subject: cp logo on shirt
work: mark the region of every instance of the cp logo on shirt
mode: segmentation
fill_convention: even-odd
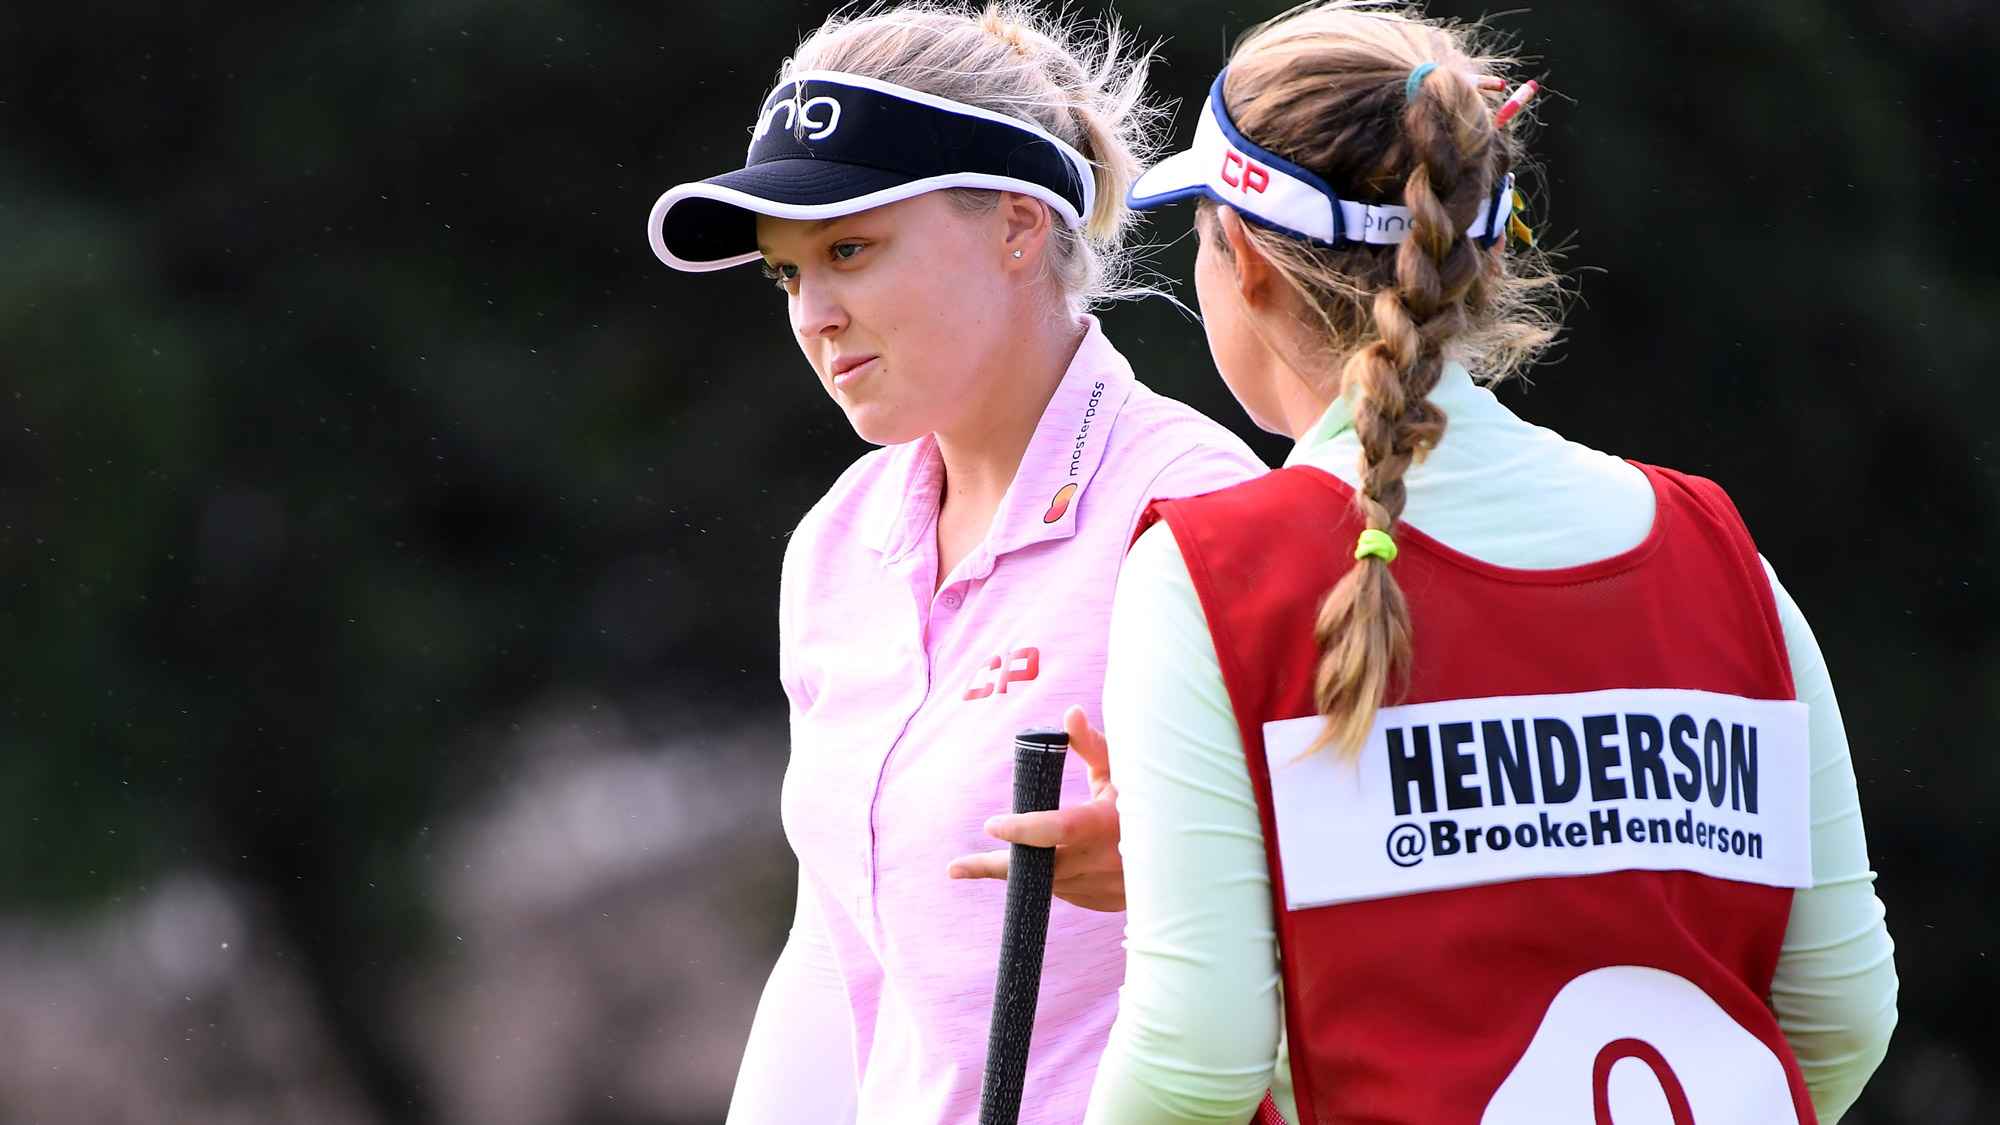
[[[1006,694],[1009,684],[1034,680],[1038,677],[1040,660],[1038,647],[1016,648],[1006,654],[992,656],[974,676],[972,683],[961,698],[968,701],[982,699],[997,693]]]

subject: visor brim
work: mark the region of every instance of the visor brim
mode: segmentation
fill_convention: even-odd
[[[1171,155],[1142,174],[1127,191],[1127,205],[1135,210],[1146,210],[1209,195],[1206,172],[1208,154],[1199,150],[1192,149]]]
[[[668,266],[687,271],[713,271],[757,260],[756,216],[813,220],[847,215],[915,194],[925,188],[898,194],[919,181],[906,174],[823,160],[782,158],[675,187],[657,200],[649,220],[649,240],[656,255]]]

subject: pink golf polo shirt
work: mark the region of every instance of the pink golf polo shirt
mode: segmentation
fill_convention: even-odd
[[[933,438],[871,452],[855,463],[799,524],[786,556],[780,600],[781,676],[792,706],[792,753],[781,798],[784,828],[827,921],[854,1023],[860,1123],[959,1125],[976,1119],[1003,911],[1003,883],[947,879],[950,859],[997,846],[981,825],[1011,804],[1012,737],[1024,727],[1057,725],[1068,706],[1081,705],[1098,724],[1112,590],[1137,519],[1151,498],[1201,495],[1266,471],[1245,445],[1217,423],[1144,387],[1093,321],[1039,425],[987,537],[934,592],[937,518],[944,468]],[[1032,1125],[1074,1125],[1083,1115],[1123,978],[1123,914],[1092,913],[1057,900],[1053,911],[1021,1120]],[[1065,779],[1064,804],[1088,800],[1086,772],[1072,760]]]

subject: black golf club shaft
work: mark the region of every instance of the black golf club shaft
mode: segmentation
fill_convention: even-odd
[[[1051,904],[1055,850],[1011,844],[1000,957],[981,1099],[980,1125],[1016,1125],[1020,1111],[1029,1046],[1034,1027]],[[1021,732],[1014,741],[1014,813],[1048,811],[1058,806],[1069,739],[1063,730],[1039,728]]]

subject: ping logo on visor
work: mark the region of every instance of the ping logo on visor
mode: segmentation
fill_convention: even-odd
[[[795,85],[795,95],[791,100],[773,101],[764,109],[753,132],[753,144],[771,130],[775,119],[782,110],[786,118],[782,129],[799,131],[805,140],[822,140],[831,135],[838,127],[842,105],[836,98],[824,95],[801,101]],[[824,116],[815,118],[815,110]]]
[[[791,77],[766,96],[751,129],[751,140],[744,168],[673,188],[659,198],[649,219],[649,242],[662,261],[681,270],[706,271],[757,260],[756,216],[813,221],[846,215],[944,188],[971,188],[1020,192],[1042,200],[1071,228],[1080,227],[1095,205],[1093,166],[1080,152],[1031,121],[858,75],[829,71],[806,71]]]
[[[1134,209],[1146,209],[1204,196],[1227,205],[1261,225],[1319,245],[1334,246],[1346,244],[1395,245],[1411,230],[1411,212],[1401,205],[1367,204],[1342,199],[1320,176],[1260,147],[1242,135],[1228,118],[1222,95],[1226,71],[1215,80],[1201,113],[1192,147],[1161,162],[1134,182],[1127,199]],[[1487,246],[1498,238],[1512,212],[1514,177],[1509,174],[1465,234]]]

